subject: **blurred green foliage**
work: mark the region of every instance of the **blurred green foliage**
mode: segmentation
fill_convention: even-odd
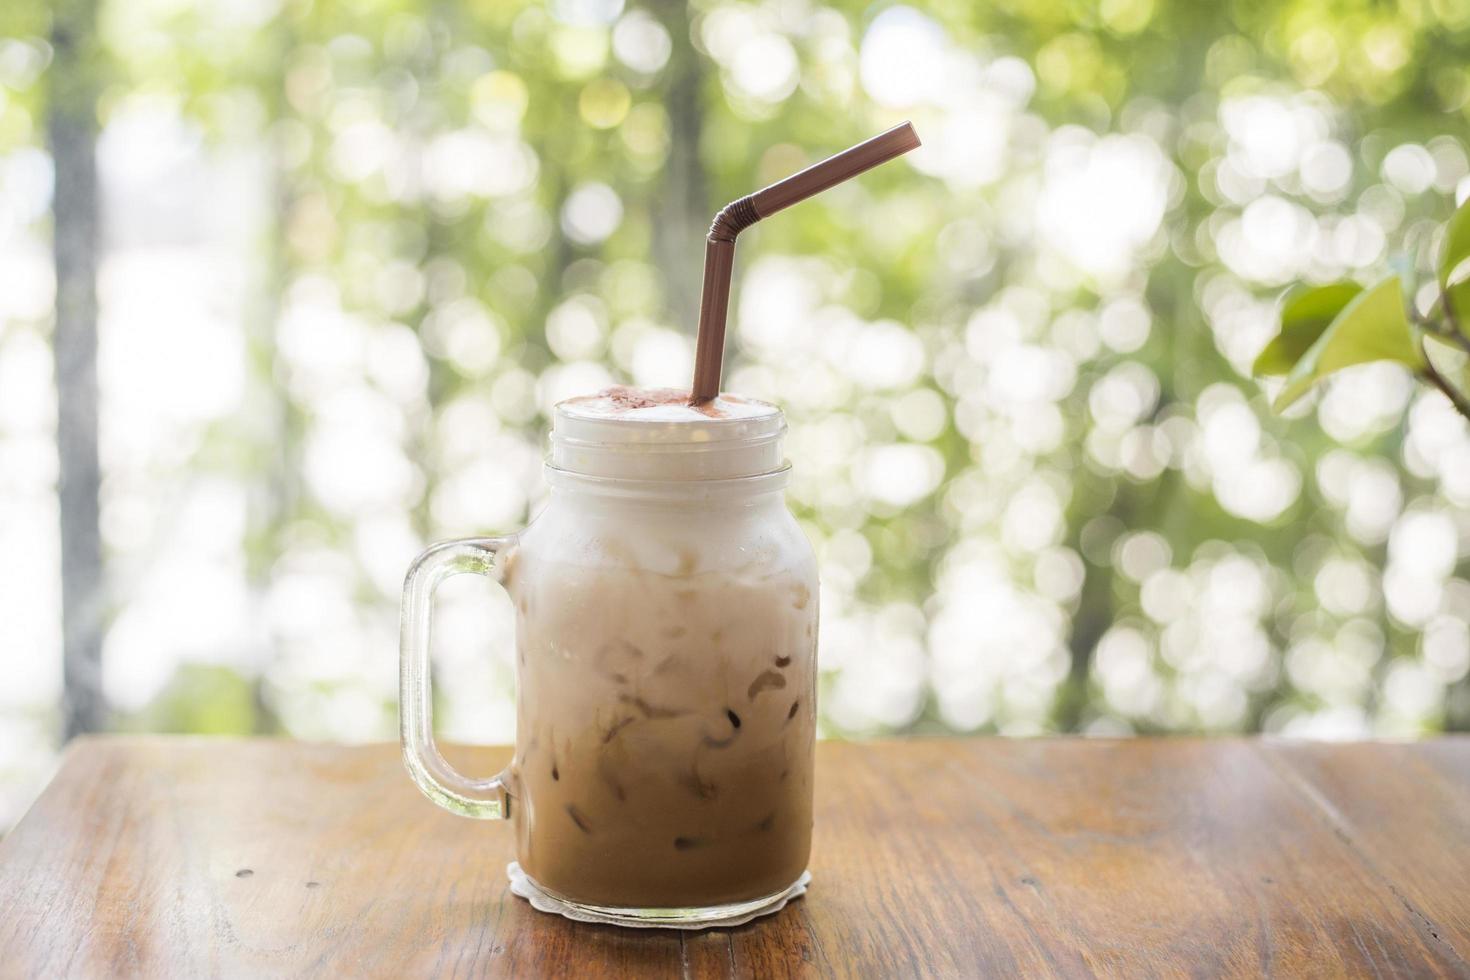
[[[120,730],[145,732],[206,734],[211,735],[250,733],[260,730],[253,685],[237,671],[224,667],[201,664],[185,664],[177,670],[163,691],[143,710],[131,715],[119,725]]]
[[[1284,730],[1324,734],[1421,731],[1470,725],[1461,545],[1446,558],[1420,541],[1467,528],[1466,433],[1390,369],[1278,419],[1249,376],[1286,282],[1376,278],[1393,258],[1427,270],[1457,185],[1463,197],[1470,90],[1470,0],[1192,2],[803,3],[343,0],[220,3],[112,0],[103,4],[104,126],[145,102],[173,107],[221,148],[259,150],[267,189],[245,326],[250,409],[210,421],[185,467],[251,487],[244,547],[251,587],[268,597],[297,588],[307,567],[346,580],[354,642],[382,644],[354,661],[390,660],[395,578],[375,572],[371,534],[397,508],[418,540],[515,527],[535,509],[534,461],[550,394],[576,382],[661,380],[694,328],[704,228],[719,205],[910,115],[934,151],[928,163],[883,168],[742,238],[729,381],[787,407],[798,474],[792,501],[823,555],[826,732]],[[274,620],[260,677],[188,665],[128,726],[363,737],[390,733],[391,690],[374,667],[297,668],[339,640],[294,633]],[[394,499],[365,504],[312,462],[349,386],[366,388],[408,470]],[[0,113],[0,152],[37,143],[45,76]],[[40,46],[45,10],[33,0],[0,11],[0,33]],[[321,342],[377,351],[343,367],[312,351],[292,316],[334,325]],[[752,282],[802,311],[781,346],[751,298]],[[900,370],[910,341],[884,333],[890,323],[919,343],[921,367]],[[343,687],[372,703],[339,717]],[[398,470],[363,466],[362,481],[388,481]],[[481,682],[507,700],[509,672]]]

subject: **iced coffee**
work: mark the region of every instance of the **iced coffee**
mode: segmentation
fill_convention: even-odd
[[[656,908],[721,905],[759,899],[789,887],[806,869],[811,834],[817,616],[816,575],[810,547],[782,501],[779,412],[760,403],[726,397],[693,409],[685,392],[615,390],[560,406],[553,441],[553,502],[524,535],[508,562],[506,583],[517,610],[518,729],[510,808],[523,870],[548,893],[587,905]]]
[[[907,121],[725,206],[708,231],[693,376],[688,390],[616,388],[558,404],[547,471],[552,500],[525,532],[440,542],[418,556],[405,579],[400,647],[401,736],[406,767],[421,790],[439,806],[466,817],[515,821],[519,867],[508,868],[515,893],[572,918],[628,925],[728,926],[773,911],[804,890],[812,821],[817,585],[814,555],[782,498],[787,468],[782,452],[783,416],[773,405],[721,393],[723,351],[737,236],[753,224],[919,147],[918,134]],[[440,581],[465,572],[501,580],[513,598],[517,620],[518,733],[516,758],[505,774],[477,780],[454,770],[434,745],[429,657],[433,595]]]

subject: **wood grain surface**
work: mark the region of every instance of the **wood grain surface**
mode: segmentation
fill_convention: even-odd
[[[0,845],[0,977],[794,976],[1470,976],[1470,739],[1340,746],[1245,740],[942,740],[820,745],[812,891],[780,913],[735,930],[679,934],[575,924],[536,912],[508,891],[509,827],[457,819],[421,798],[402,770],[395,746],[350,748],[283,742],[136,737],[81,740],[32,811]],[[450,752],[465,769],[488,773],[505,764],[507,749]]]

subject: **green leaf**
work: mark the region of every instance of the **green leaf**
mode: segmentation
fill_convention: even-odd
[[[1318,287],[1295,290],[1288,294],[1280,315],[1281,331],[1259,354],[1253,365],[1253,373],[1258,376],[1287,375],[1346,305],[1361,292],[1361,285],[1351,282],[1341,282]]]
[[[1344,368],[1381,360],[1394,361],[1417,369],[1423,366],[1423,356],[1415,341],[1405,308],[1401,283],[1398,277],[1391,277],[1361,292],[1344,307],[1289,372],[1286,386],[1274,401],[1273,408],[1279,412],[1294,403],[1325,377]]]
[[[1449,286],[1451,275],[1461,263],[1470,258],[1470,197],[1459,207],[1447,224],[1440,266],[1440,281],[1442,286]]]
[[[1466,199],[1447,223],[1439,272],[1441,288],[1448,297],[1450,306],[1462,332],[1470,333],[1470,273],[1452,279],[1458,268],[1470,258],[1470,198]]]

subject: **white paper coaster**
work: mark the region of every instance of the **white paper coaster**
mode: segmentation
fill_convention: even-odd
[[[571,904],[547,894],[528,877],[517,862],[511,862],[506,869],[513,893],[528,900],[532,907],[543,912],[560,915],[570,920],[634,928],[661,928],[687,930],[734,927],[780,910],[791,900],[803,896],[811,879],[810,873],[806,872],[788,888],[753,908],[746,905],[736,906],[737,911],[729,916],[692,922],[637,918],[606,914],[582,906]]]

